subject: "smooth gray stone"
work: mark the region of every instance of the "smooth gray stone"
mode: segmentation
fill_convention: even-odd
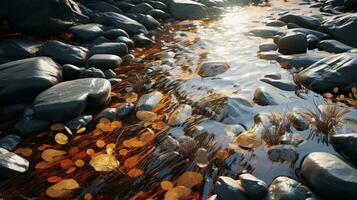
[[[298,155],[297,151],[295,147],[291,145],[281,144],[283,145],[275,145],[269,148],[267,153],[268,153],[269,158],[273,161],[278,162],[292,161],[291,162],[295,161],[298,157]]]
[[[139,34],[141,35],[137,35],[133,36],[133,39],[135,46],[140,47],[142,47],[148,45],[153,44],[153,41],[147,37],[143,35]]]
[[[355,133],[349,133],[347,134],[336,134],[331,136],[331,143],[336,151],[349,160],[352,161],[355,166],[357,166],[357,134]]]
[[[126,44],[129,50],[135,49],[134,48],[134,44],[133,40],[132,40],[127,37],[123,36],[120,36],[116,38],[115,41],[117,42],[121,42]]]
[[[318,39],[315,35],[309,34],[305,37],[307,37],[308,49],[314,49],[318,47],[320,42],[319,37]]]
[[[3,148],[9,151],[12,151],[21,141],[21,137],[18,135],[14,134],[10,134],[0,139],[0,148]]]
[[[308,193],[309,191],[306,187],[299,183],[295,180],[291,178],[282,176],[278,176],[280,177],[275,178],[268,188],[268,195],[266,199],[269,200],[304,200],[308,197]]]
[[[320,40],[324,39],[328,39],[330,36],[328,34],[313,30],[304,28],[294,28],[287,30],[287,34],[292,33],[302,33],[306,35],[312,34],[313,35],[314,35]]]
[[[342,199],[354,199],[357,194],[357,172],[356,168],[347,163],[339,157],[329,153],[323,152],[314,152],[306,156],[302,162],[301,167],[301,173],[305,183],[315,192],[325,199],[329,200]]]
[[[266,26],[278,27],[282,27],[288,25],[286,23],[280,20],[269,20],[266,24]]]
[[[54,86],[43,92],[36,98],[33,104],[36,116],[40,119],[52,122],[65,122],[69,120],[79,116],[83,113],[85,109],[91,108],[95,108],[101,106],[108,101],[110,97],[111,87],[110,83],[108,80],[97,78],[86,78],[71,81],[63,82]]]
[[[108,39],[113,40],[115,40],[117,37],[122,36],[129,38],[129,36],[123,29],[115,28],[116,29],[111,29],[107,31],[104,32],[103,35],[105,37]]]
[[[288,102],[290,97],[285,95],[280,91],[271,87],[264,87],[263,86],[256,88],[256,89],[253,96],[253,101],[259,105],[265,106],[270,105],[276,105],[283,104],[287,102]]]
[[[259,80],[261,80],[261,81],[269,84],[278,88],[282,90],[289,91],[295,91],[296,89],[296,84],[295,86],[292,82],[285,80],[278,80],[267,78],[263,78]]]
[[[218,199],[223,200],[238,200],[236,199],[243,200],[247,200],[249,199],[245,196],[243,187],[241,186],[239,181],[237,181],[229,177],[223,176],[219,176],[217,181],[215,185],[215,192],[218,196]]]
[[[278,47],[275,43],[269,42],[265,42],[267,43],[263,43],[259,45],[259,50],[263,52],[266,51],[274,51],[278,49]]]
[[[139,99],[137,103],[136,108],[138,110],[145,110],[149,111],[156,107],[160,102],[163,96],[162,93],[158,92],[159,91],[155,91],[153,92],[152,92],[142,95]]]
[[[81,42],[87,42],[95,39],[103,34],[102,26],[98,24],[94,24],[94,23],[92,24],[87,24],[77,25],[70,28],[69,31],[71,33],[74,35],[74,40]]]
[[[123,80],[119,78],[112,78],[107,80],[111,81],[110,82],[110,83],[112,86],[116,84],[121,82]]]
[[[250,34],[254,36],[265,38],[272,38],[277,35],[284,35],[284,31],[280,28],[274,27],[265,27],[261,28],[255,28],[249,31]]]
[[[117,116],[117,109],[115,108],[107,108],[103,109],[95,118],[94,121],[97,122],[102,118],[105,118],[111,121],[115,120]]]
[[[91,116],[93,115],[82,115],[70,120],[71,121],[66,122],[66,126],[72,130],[76,130],[79,127],[85,127],[91,122],[93,117]]]
[[[90,68],[82,70],[80,74],[80,78],[106,78],[105,75],[102,70],[92,67],[90,67]]]
[[[14,153],[10,152],[7,151],[7,150],[0,148],[0,177],[9,177],[23,173],[27,171],[29,167],[29,163],[27,160],[20,156]]]
[[[21,119],[16,123],[15,128],[15,129],[24,135],[29,135],[33,133],[37,133],[46,130],[49,126],[50,125],[48,122],[36,119]]]
[[[289,55],[292,54],[306,53],[307,49],[307,39],[305,34],[299,33],[295,33],[297,34],[292,34],[284,36],[280,39],[278,44],[280,53]]]
[[[103,70],[109,69],[113,69],[120,66],[122,60],[119,56],[110,54],[97,54],[90,57],[87,62],[88,67],[94,67]]]
[[[120,14],[124,13],[119,9],[119,8],[112,4],[108,3],[104,1],[89,1],[91,2],[84,1],[85,5],[89,8],[97,11],[104,12],[112,12]]]
[[[132,8],[135,6],[134,4],[126,2],[118,1],[114,4],[119,8],[119,9],[126,13]]]
[[[88,52],[89,51],[85,48],[80,46],[76,46],[68,44],[58,41],[52,41],[44,45],[38,53],[39,55],[43,56],[47,56],[51,58],[57,62],[61,64],[69,64],[80,65],[84,63],[86,59]]]
[[[283,21],[286,23],[294,23],[300,25],[300,26],[305,28],[312,29],[316,30],[316,29],[320,28],[321,24],[321,22],[318,18],[312,17],[305,15],[300,15],[290,14],[290,13],[280,17],[279,21],[280,20]]]
[[[305,140],[304,139],[301,135],[297,134],[292,134],[288,133],[290,134],[284,134],[284,135],[280,137],[279,142],[280,144],[285,145],[294,145],[296,147],[301,143]]]
[[[110,79],[116,76],[116,74],[113,70],[109,69],[108,69],[104,71],[104,74],[106,79]]]
[[[169,6],[170,12],[175,19],[185,20],[186,19],[196,19],[203,18],[207,17],[208,13],[207,8],[205,5],[198,2],[193,1],[189,0],[172,0]]]
[[[106,42],[104,43],[103,43],[93,46],[90,50],[91,55],[100,54],[109,54],[121,56],[128,54],[128,48],[126,44],[125,43],[117,42]]]
[[[230,67],[228,63],[224,62],[204,62],[200,64],[198,68],[198,74],[202,77],[210,77],[218,75],[223,73],[227,71]]]
[[[129,113],[135,108],[134,104],[130,103],[121,103],[117,108],[117,115],[120,119],[121,118],[125,116]]]
[[[244,189],[245,194],[251,199],[255,200],[259,200],[263,199],[266,195],[268,191],[267,188],[267,184],[263,181],[250,174],[246,173],[239,175],[239,179],[241,184]]]
[[[36,97],[39,93],[48,88],[56,84],[62,80],[62,70],[60,66],[54,62],[51,58],[45,57],[35,57],[11,62],[0,65],[0,104],[1,106],[14,104],[31,100]]]
[[[271,60],[277,60],[279,58],[280,54],[279,52],[274,51],[271,51],[267,52],[259,52],[258,55],[260,59]]]
[[[284,68],[289,69],[294,69],[292,68],[299,69],[304,69],[315,63],[320,60],[325,58],[329,55],[319,54],[305,54],[301,55],[280,55],[277,60],[279,62],[283,65]]]
[[[336,40],[321,40],[319,44],[319,50],[324,50],[328,52],[337,53],[343,53],[349,51],[353,49],[353,47],[347,45]]]
[[[160,22],[159,22],[154,18],[150,15],[137,14],[137,19],[138,17],[137,21],[144,25],[146,29],[151,30],[153,30],[159,27],[160,27]]]
[[[150,15],[156,19],[165,20],[165,19],[169,19],[171,16],[167,13],[159,9],[155,9],[151,10],[145,14],[147,14]]]
[[[72,80],[77,79],[79,78],[81,73],[81,69],[78,67],[74,65],[68,64],[66,64],[62,66],[63,72],[63,80]]]

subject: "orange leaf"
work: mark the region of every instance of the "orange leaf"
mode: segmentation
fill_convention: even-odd
[[[56,183],[63,180],[63,178],[58,176],[52,176],[47,179],[48,181],[48,182],[52,183]]]
[[[131,177],[135,177],[139,176],[145,172],[141,169],[135,168],[132,169],[128,171],[130,172],[126,173]]]
[[[63,159],[60,163],[61,168],[66,169],[68,169],[72,167],[73,165],[73,161],[69,159],[65,159],[64,161]]]

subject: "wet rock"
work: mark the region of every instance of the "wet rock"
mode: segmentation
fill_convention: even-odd
[[[80,74],[80,78],[106,78],[105,75],[102,70],[92,67],[87,69],[82,70]]]
[[[67,122],[66,121],[66,126],[72,130],[76,130],[79,127],[86,127],[92,120],[93,119],[92,115],[81,115],[83,116],[79,116]]]
[[[29,167],[29,163],[27,160],[16,154],[11,152],[8,152],[6,149],[0,148],[0,177],[10,177],[27,171]]]
[[[191,118],[192,113],[192,109],[190,105],[185,104],[181,104],[176,108],[170,116],[168,122],[169,125],[173,126],[177,126],[183,124],[190,116]]]
[[[320,60],[327,57],[329,55],[325,54],[305,54],[301,55],[280,55],[278,59],[277,60],[282,66],[283,67],[287,69],[294,69],[292,68],[299,69],[304,69],[315,63]]]
[[[158,92],[159,91],[155,91],[141,96],[138,101],[136,107],[137,110],[144,110],[149,111],[156,107],[159,103],[161,100],[163,96],[162,93]]]
[[[297,33],[296,34],[292,34],[282,37],[279,41],[279,45],[278,43],[279,48],[279,52],[283,54],[291,54],[306,53],[307,49],[307,39],[305,34]]]
[[[260,59],[271,60],[277,60],[280,55],[280,53],[274,51],[270,51],[268,52],[259,52],[258,55]]]
[[[63,76],[63,80],[71,80],[78,79],[80,77],[81,69],[78,67],[74,65],[68,64],[66,64],[62,66]]]
[[[269,87],[257,87],[254,93],[253,101],[258,104],[263,106],[270,105],[276,105],[284,103],[286,103],[289,97],[285,95],[279,91],[273,88]]]
[[[94,22],[105,25],[106,26],[117,28],[125,30],[128,34],[133,35],[142,33],[146,34],[147,32],[146,28],[143,25],[132,19],[120,14],[112,12],[106,12],[104,13],[97,13],[97,15],[93,18]]]
[[[153,9],[154,9],[150,4],[143,2],[144,3],[140,3],[136,5],[127,12],[131,13],[140,13],[144,14]]]
[[[115,4],[119,9],[126,13],[127,12],[136,5],[133,4],[128,2],[117,1]]]
[[[289,91],[295,91],[296,89],[296,87],[291,81],[287,80],[278,80],[267,78],[263,78],[259,80],[261,80],[261,81],[269,84],[282,90]]]
[[[249,199],[245,196],[243,187],[240,184],[240,182],[233,179],[229,177],[223,176],[219,176],[215,186],[215,192],[218,196],[218,199],[223,200],[236,200],[238,199],[243,200],[247,200]]]
[[[116,76],[116,74],[113,70],[109,69],[108,69],[104,71],[105,78],[108,79],[112,78]]]
[[[290,115],[294,128],[295,128],[300,131],[305,130],[309,128],[309,125],[301,115],[302,114],[299,114],[295,112],[292,112],[288,114]]]
[[[160,148],[165,151],[165,150],[168,151],[174,151],[174,150],[178,149],[179,145],[178,141],[170,136],[167,136],[160,145]]]
[[[62,72],[61,67],[57,64],[51,59],[46,57],[35,57],[11,62],[0,65],[0,105],[9,105],[27,101],[32,100],[38,94],[44,90],[56,84],[62,80]]]
[[[274,27],[265,27],[261,28],[255,28],[249,31],[250,34],[254,36],[266,38],[272,38],[277,35],[283,35],[284,33],[280,28]]]
[[[112,86],[122,81],[122,79],[116,78],[107,79],[110,81],[110,83]]]
[[[97,54],[92,56],[88,59],[87,64],[90,67],[94,67],[103,70],[109,69],[113,69],[117,67],[121,64],[122,60],[119,56],[110,54]]]
[[[302,27],[295,23],[287,23],[287,28],[289,29],[298,28],[302,28]]]
[[[159,9],[152,9],[154,10],[150,10],[150,11],[146,13],[149,15],[150,15],[156,19],[159,19],[164,20],[170,18],[171,16],[167,13]]]
[[[349,51],[353,49],[353,47],[346,45],[336,40],[322,40],[319,44],[319,50],[324,50],[328,52],[337,53],[343,53]]]
[[[26,37],[22,36],[14,36],[12,37],[8,37],[0,39],[0,56],[1,58],[5,58],[11,60],[16,60],[23,59],[31,57],[33,57],[39,49],[39,48],[42,44],[42,42],[35,41]]]
[[[320,20],[314,17],[309,16],[305,15],[300,15],[290,14],[290,13],[280,17],[279,21],[280,20],[283,21],[286,23],[293,23],[297,24],[302,27],[310,29],[318,29],[321,25],[321,24]]]
[[[278,27],[282,27],[288,25],[286,23],[280,20],[269,20],[266,24],[266,26]]]
[[[85,1],[85,5],[91,9],[102,12],[112,12],[120,14],[124,13],[119,9],[119,8],[114,5],[111,4],[104,1]]]
[[[189,158],[192,157],[197,150],[198,149],[197,144],[197,142],[191,137],[183,135],[178,138],[179,146],[179,151],[181,155],[185,158]]]
[[[263,181],[250,174],[246,173],[239,175],[239,179],[241,184],[244,189],[245,194],[251,199],[256,200],[258,200],[263,199],[266,195],[268,190],[267,189],[267,184]]]
[[[335,155],[324,152],[313,152],[308,155],[303,161],[301,165],[301,170],[302,176],[307,185],[314,191],[320,195],[325,199],[354,199],[357,194],[356,187],[357,189],[357,170],[353,167]]]
[[[94,121],[98,122],[101,118],[105,118],[111,121],[115,120],[117,115],[117,108],[107,108],[103,109],[95,118]]]
[[[286,32],[290,34],[291,33],[302,33],[306,35],[309,35],[310,34],[315,36],[320,40],[329,38],[329,35],[328,34],[313,30],[304,28],[294,28],[290,29]]]
[[[308,49],[314,49],[318,47],[320,42],[319,37],[318,39],[315,35],[309,34],[305,37],[307,37]]]
[[[265,42],[267,43],[263,43],[259,45],[259,50],[262,51],[274,51],[278,49],[278,47],[275,43],[269,42]]]
[[[106,42],[93,46],[90,50],[90,52],[92,55],[97,54],[109,54],[121,56],[128,54],[128,48],[126,44],[125,43],[117,42]]]
[[[169,6],[170,11],[172,15],[175,19],[182,19],[180,20],[189,19],[193,19],[204,18],[208,15],[206,6],[200,3],[194,1],[188,0],[172,0]]]
[[[144,35],[140,34],[141,35],[137,35],[133,36],[133,39],[135,46],[139,47],[143,47],[147,45],[153,44],[153,41]]]
[[[354,0],[345,0],[344,3],[345,6],[351,8],[357,8],[357,2]]]
[[[117,115],[120,119],[121,118],[125,116],[133,110],[135,106],[133,105],[135,104],[129,103],[121,103],[117,108]]]
[[[122,36],[120,36],[116,38],[115,41],[117,42],[121,42],[126,44],[129,50],[132,50],[134,47],[134,42],[130,39],[128,37]]]
[[[297,146],[304,141],[304,139],[301,135],[297,134],[293,134],[287,133],[280,137],[280,141],[279,139],[280,144],[291,145]]]
[[[61,64],[69,64],[80,65],[84,63],[87,56],[88,50],[85,48],[79,46],[75,46],[58,41],[52,41],[43,46],[43,47],[38,53],[39,55],[51,57],[52,59]]]
[[[210,77],[218,75],[223,73],[227,71],[230,67],[228,64],[229,63],[221,62],[203,62],[198,68],[198,74],[202,77]]]
[[[18,135],[14,134],[10,134],[0,139],[0,148],[7,149],[5,150],[12,151],[21,141],[21,137]]]
[[[63,82],[54,86],[43,92],[38,96],[36,98],[33,105],[37,118],[40,119],[52,122],[64,122],[74,118],[81,115],[86,108],[92,108],[100,106],[107,102],[110,96],[111,88],[109,81],[104,79],[92,78],[88,78],[84,79],[80,79],[71,81]]]
[[[298,158],[298,154],[296,149],[294,146],[290,145],[277,145],[270,147],[268,150],[268,154],[269,158],[273,161],[281,162],[288,161],[294,161]]]
[[[272,73],[264,75],[265,78],[277,79],[277,80],[282,78],[281,74],[279,73]]]
[[[159,22],[154,18],[150,15],[137,14],[136,17],[137,15],[137,21],[144,25],[148,30],[153,30],[159,27],[160,27],[160,22]]]
[[[333,38],[346,44],[355,47],[357,47],[357,42],[354,38],[357,31],[357,13],[352,13],[354,14],[345,14],[333,16],[326,18],[326,19],[322,25],[325,31],[330,34]]]
[[[345,157],[346,158],[350,160],[357,166],[357,134],[355,133],[351,133],[349,134],[338,134],[331,136],[331,142],[335,150]]]
[[[309,191],[306,187],[299,183],[295,180],[291,178],[282,176],[278,176],[280,177],[275,178],[271,184],[268,189],[268,194],[267,199],[270,200],[281,200],[285,199],[294,200],[304,200],[308,197],[308,193]]]
[[[129,35],[122,29],[117,28],[115,29],[111,29],[107,31],[104,32],[103,35],[105,37],[108,39],[113,40],[120,36],[123,36],[129,38]]]
[[[338,87],[340,91],[344,91],[346,92],[350,91],[357,81],[357,77],[355,76],[357,68],[357,53],[343,53],[341,54],[333,55],[325,58],[317,62],[300,72],[301,77],[304,84],[309,86],[312,90],[320,92],[327,92],[331,91],[333,87]]]
[[[85,24],[81,25],[78,25],[74,26],[69,29],[69,32],[73,34],[75,40],[79,42],[86,42],[91,41],[100,36],[103,34],[102,26],[98,24]]]
[[[49,124],[48,122],[36,119],[21,119],[16,123],[15,128],[15,129],[24,135],[28,135],[34,133],[38,133],[38,132],[46,130],[49,126]]]

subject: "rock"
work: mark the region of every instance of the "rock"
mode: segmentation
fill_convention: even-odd
[[[85,1],[85,5],[91,9],[102,12],[112,12],[120,14],[124,13],[119,9],[119,8],[114,5],[111,4],[104,1],[88,1],[90,2]]]
[[[129,103],[121,103],[117,108],[117,115],[120,119],[121,118],[125,116],[133,110],[135,106],[133,105],[135,104]]]
[[[357,53],[343,53],[341,54],[333,55],[320,60],[307,68],[298,73],[299,74],[304,84],[309,86],[313,90],[319,92],[330,92],[334,87],[338,87],[341,92],[349,92],[355,85],[357,78],[354,74],[356,74],[357,66]]]
[[[309,128],[309,124],[306,121],[301,115],[302,114],[299,114],[295,112],[290,112],[289,114],[291,118],[294,128],[301,131],[304,130],[308,129]],[[300,135],[292,134],[294,140],[295,135],[301,137]]]
[[[155,91],[141,96],[138,101],[136,107],[137,110],[144,110],[149,111],[156,107],[159,103],[161,100],[163,96],[162,93],[158,92],[159,91]]]
[[[88,50],[85,48],[79,46],[75,46],[58,41],[51,41],[43,46],[43,48],[37,53],[42,56],[46,56],[50,57],[57,62],[61,64],[69,64],[80,65],[84,63],[87,56]]]
[[[21,141],[21,137],[18,135],[14,134],[10,134],[0,139],[0,148],[7,149],[5,150],[12,151]]]
[[[236,199],[243,200],[248,200],[244,193],[244,190],[240,184],[240,182],[233,179],[229,177],[223,176],[219,176],[215,186],[215,192],[218,196],[218,199],[223,200],[238,200]]]
[[[121,42],[126,44],[129,50],[135,49],[134,48],[134,42],[130,39],[124,36],[120,36],[116,38],[115,41],[117,42]]]
[[[302,27],[315,30],[320,28],[321,24],[320,20],[314,17],[309,16],[305,15],[297,15],[288,13],[288,14],[285,15],[279,18],[281,19],[278,19],[286,23],[293,23],[297,24]]]
[[[8,152],[6,149],[0,148],[0,177],[10,177],[27,171],[29,167],[29,163],[27,160],[16,154],[11,152]]]
[[[97,122],[102,118],[105,118],[111,121],[114,121],[116,119],[117,113],[117,109],[115,108],[107,108],[103,109],[95,118],[94,121]]]
[[[302,27],[295,23],[287,23],[287,28],[289,29],[298,28],[302,28]]]
[[[145,26],[145,28],[149,30],[153,30],[161,26],[160,25],[160,24],[156,19],[149,15],[145,15],[139,14],[137,15],[138,17],[138,21]]]
[[[63,80],[71,80],[78,79],[80,76],[81,71],[80,68],[74,65],[68,64],[66,64],[62,66],[63,74]]]
[[[128,54],[128,48],[126,44],[121,42],[107,42],[97,45],[93,46],[90,50],[90,51],[92,55],[97,54],[109,54],[121,56]]]
[[[106,79],[110,79],[116,76],[116,74],[113,70],[109,69],[108,69],[104,71],[104,74]]]
[[[132,8],[136,5],[127,2],[117,1],[115,4],[119,9],[126,13]]]
[[[287,34],[296,33],[302,33],[306,35],[310,35],[309,34],[316,36],[319,40],[325,39],[328,39],[330,36],[328,34],[313,30],[304,28],[292,28],[287,31]]]
[[[15,128],[15,129],[24,135],[29,135],[33,133],[37,133],[45,130],[49,127],[49,123],[48,122],[36,119],[21,119],[16,123]]]
[[[140,34],[141,35],[135,35],[133,38],[135,46],[140,47],[141,47],[152,44],[154,42],[145,36]]]
[[[278,27],[282,27],[288,25],[286,23],[280,20],[269,20],[266,24],[266,26]]]
[[[62,33],[65,31],[76,22],[82,19],[88,20],[88,17],[83,15],[78,5],[75,1],[69,0],[62,1],[56,0],[40,0],[34,1],[22,0],[19,0],[10,2],[0,1],[0,18],[8,20],[11,26],[12,32],[18,32],[33,33],[43,35],[53,35]]]
[[[328,17],[324,22],[322,26],[326,32],[330,34],[334,39],[340,41],[345,44],[350,46],[357,47],[357,42],[354,38],[357,31],[357,13],[352,13],[354,14],[345,14]]]
[[[163,141],[160,145],[160,149],[162,149],[164,151],[173,151],[177,149],[178,149],[179,145],[178,141],[170,136],[168,134],[168,137],[167,135]]]
[[[292,68],[299,69],[304,69],[308,67],[318,61],[322,59],[327,57],[329,55],[321,54],[304,54],[300,55],[280,55],[277,60],[281,65],[283,68],[290,69],[294,69]]]
[[[320,42],[319,37],[318,39],[315,35],[309,34],[305,37],[307,37],[308,49],[313,49],[317,48]]]
[[[42,44],[42,42],[35,41],[26,37],[22,36],[13,36],[11,37],[7,37],[0,39],[0,57],[5,58],[11,60],[16,60],[28,58],[33,57],[37,52]]]
[[[296,34],[292,34],[282,37],[279,41],[279,45],[278,43],[279,48],[279,52],[283,54],[291,54],[306,53],[307,49],[307,39],[305,34],[297,33]]]
[[[319,50],[324,50],[328,52],[337,53],[343,53],[349,51],[353,49],[353,47],[347,45],[340,42],[336,40],[322,40],[319,44]]]
[[[261,78],[260,80],[263,82],[267,83],[278,88],[282,90],[289,91],[295,91],[296,89],[296,85],[294,85],[291,81],[287,80],[277,80],[269,78]]]
[[[301,165],[301,171],[302,177],[308,186],[322,197],[325,199],[354,199],[357,194],[357,190],[354,188],[357,188],[357,170],[353,167],[335,155],[324,152],[314,152],[306,156]]]
[[[265,42],[267,43],[263,43],[259,45],[259,50],[262,51],[274,51],[278,49],[278,47],[275,43],[269,42]]]
[[[105,37],[108,39],[113,40],[115,40],[117,37],[122,36],[129,38],[129,35],[122,29],[117,28],[115,29],[111,29],[107,31],[104,32],[103,35]]]
[[[168,123],[169,125],[173,126],[177,126],[183,124],[190,116],[191,118],[192,113],[192,109],[190,105],[185,104],[181,104],[173,111],[169,118]]]
[[[250,174],[246,173],[239,175],[239,179],[241,184],[244,189],[245,194],[250,198],[248,199],[259,200],[263,199],[266,195],[268,191],[267,188],[267,184],[263,181],[257,178]]]
[[[90,68],[82,70],[80,74],[80,78],[106,78],[106,77],[102,70],[92,67],[90,67]]]
[[[264,75],[265,78],[269,78],[278,80],[282,78],[281,74],[279,73],[271,73]]]
[[[280,176],[276,178],[275,178],[271,184],[268,189],[268,195],[266,199],[269,200],[305,200],[308,196],[308,194],[309,190],[304,186],[299,183],[293,179],[288,177]]]
[[[104,12],[106,13],[101,13],[96,16],[93,18],[94,22],[108,26],[125,30],[128,34],[133,35],[142,33],[146,34],[147,32],[146,28],[141,24],[136,21],[125,16],[117,13],[109,12]]]
[[[144,2],[136,5],[127,12],[132,13],[139,13],[144,14],[148,12],[149,11],[155,9],[149,4]]]
[[[92,78],[87,78],[85,79],[80,79],[71,81],[63,82],[54,86],[43,92],[38,96],[36,98],[33,105],[35,112],[37,118],[40,119],[52,122],[64,122],[74,118],[81,115],[85,109],[97,107],[102,105],[107,102],[110,96],[111,88],[109,81],[104,79]]]
[[[260,59],[271,60],[277,60],[279,57],[280,55],[281,54],[275,51],[270,51],[268,52],[260,52],[259,51],[258,56]]]
[[[280,137],[279,143],[282,144],[289,145],[293,145],[297,147],[298,145],[304,141],[304,138],[298,134],[292,134],[288,133],[290,134],[285,134]]]
[[[119,56],[110,54],[97,54],[92,56],[88,59],[87,64],[89,67],[93,67],[98,68],[104,70],[109,69],[113,69],[117,67],[121,64],[122,60]]]
[[[198,68],[198,74],[202,77],[210,77],[218,75],[223,73],[227,71],[230,67],[228,64],[229,63],[221,62],[204,62],[200,64]]]
[[[290,161],[294,161],[298,158],[298,154],[295,147],[291,145],[276,145],[269,148],[268,151],[269,158],[273,161],[281,162]]]
[[[204,18],[208,16],[207,8],[206,6],[200,3],[194,1],[188,0],[172,0],[169,6],[170,12],[175,19],[185,20],[186,19],[193,19]]]
[[[264,106],[269,105],[277,105],[281,104],[286,103],[289,97],[283,94],[279,91],[273,88],[269,87],[259,87],[255,89],[253,100],[256,104]]]
[[[345,157],[353,162],[353,164],[357,166],[357,134],[355,133],[352,133],[348,134],[336,134],[332,136],[331,137],[331,143],[336,151]]]
[[[265,38],[272,38],[277,35],[283,35],[284,33],[280,28],[274,27],[265,27],[261,28],[255,28],[249,31],[250,34],[254,36]]]
[[[69,29],[69,32],[73,34],[75,40],[81,42],[87,42],[91,41],[100,36],[103,34],[102,26],[98,24],[85,24],[81,25],[78,25],[74,26]]]
[[[149,15],[150,15],[156,19],[159,19],[164,20],[170,18],[171,16],[167,13],[159,9],[152,9],[154,10],[150,10],[150,11],[146,13]]]
[[[354,0],[345,0],[344,3],[345,6],[349,8],[357,8],[357,2]]]
[[[72,130],[76,130],[79,127],[85,127],[91,122],[93,118],[92,115],[82,115],[70,120],[71,121],[66,122],[66,126]]]
[[[110,83],[112,86],[116,84],[121,82],[122,80],[123,79],[116,78],[107,79],[110,81]]]
[[[51,59],[46,57],[35,57],[11,62],[0,65],[0,104],[1,106],[14,104],[18,103],[32,100],[38,94],[44,90],[56,84],[62,80],[62,72],[61,67],[57,64]]]

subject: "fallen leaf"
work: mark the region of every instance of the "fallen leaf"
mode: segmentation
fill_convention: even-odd
[[[65,130],[71,135],[73,135],[72,131],[66,126],[64,126]]]
[[[63,180],[63,178],[58,176],[52,176],[47,179],[48,181],[48,182],[52,183],[56,183]]]
[[[140,155],[135,155],[131,157],[130,157],[124,161],[124,167],[127,168],[132,168],[137,165],[140,160]]]
[[[51,161],[55,161],[59,160],[63,158],[63,155],[67,154],[65,153],[67,152],[63,151],[52,149],[47,149],[42,152],[41,156],[43,160],[51,162]]]
[[[86,151],[87,155],[91,155],[95,154],[95,151],[92,149],[87,149]]]
[[[82,133],[87,129],[84,127],[81,128],[76,131],[77,134]]]
[[[80,187],[78,183],[73,179],[65,179],[49,187],[46,191],[46,193],[49,197],[54,198],[63,198],[67,196],[71,193],[76,189]]]
[[[72,166],[74,167],[69,168],[66,172],[68,174],[69,174],[73,173],[76,169],[76,167]]]
[[[183,186],[176,186],[176,187],[171,189],[167,191],[164,197],[164,200],[187,200],[190,195],[191,191],[190,189]]]
[[[62,133],[58,133],[55,135],[55,139],[56,143],[60,144],[61,145],[67,144],[68,142],[68,136]]]
[[[79,147],[75,146],[76,147],[71,147],[68,152],[70,155],[74,155],[78,153],[79,151]]]
[[[127,156],[128,150],[126,149],[122,149],[119,151],[119,155],[125,156],[126,154]]]
[[[133,103],[137,101],[138,99],[138,94],[137,94],[133,92],[130,92],[126,94],[125,97],[125,101],[128,103]]]
[[[32,149],[28,148],[19,148],[15,150],[14,153],[20,154],[20,155],[24,157],[28,157],[32,155]]]
[[[64,129],[64,124],[60,123],[58,123],[51,125],[50,128],[52,131],[59,131]]]
[[[141,175],[145,172],[141,169],[136,168],[130,169],[128,173],[127,172],[128,176],[132,177],[136,177]]]
[[[157,119],[158,115],[156,113],[148,111],[137,111],[136,116],[139,119],[143,121],[155,121]]]
[[[197,172],[190,171],[186,171],[178,178],[177,183],[178,186],[184,186],[188,188],[192,188],[192,187],[201,183],[203,179],[203,175]]]
[[[101,154],[97,156],[93,158],[92,158],[89,164],[97,171],[112,171],[116,168],[119,167],[119,161],[114,157],[116,156],[105,154]]]
[[[79,167],[83,167],[85,164],[85,162],[81,159],[79,159],[75,161],[75,166]]]
[[[93,197],[94,196],[90,193],[85,193],[83,198],[85,199],[83,200],[91,200]]]
[[[102,148],[106,145],[105,142],[106,141],[101,140],[97,140],[96,142],[96,146],[100,148]]]
[[[172,182],[170,181],[164,180],[166,181],[162,181],[161,180],[160,185],[163,190],[169,190],[174,188],[174,186]]]
[[[37,148],[39,149],[37,150],[42,151],[48,148],[52,147],[52,145],[47,144],[43,144]]]
[[[61,161],[60,164],[61,168],[64,169],[68,169],[72,167],[73,165],[73,161],[69,159],[65,159]]]

